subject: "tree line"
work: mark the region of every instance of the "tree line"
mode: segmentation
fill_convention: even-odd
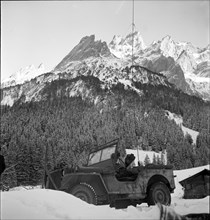
[[[87,161],[87,156],[90,151],[95,149],[100,145],[116,138],[119,138],[119,143],[122,153],[125,153],[125,148],[133,148],[139,144],[139,137],[141,137],[141,147],[145,150],[149,149],[158,152],[163,150],[167,150],[168,163],[173,165],[175,169],[184,169],[197,166],[206,165],[209,161],[209,156],[210,136],[207,128],[207,124],[201,122],[207,120],[208,114],[206,114],[207,104],[196,98],[187,97],[175,90],[173,95],[167,91],[165,87],[157,88],[157,87],[137,85],[143,90],[145,95],[141,97],[137,95],[134,91],[124,90],[123,85],[119,84],[112,88],[111,92],[106,93],[106,97],[101,102],[94,104],[89,100],[85,100],[80,97],[70,97],[63,95],[58,97],[55,88],[59,88],[69,83],[62,80],[62,82],[54,82],[53,89],[49,86],[46,93],[51,97],[39,102],[17,103],[12,107],[2,105],[1,112],[1,148],[8,167],[16,164],[6,176],[9,180],[9,184],[16,185],[34,185],[42,182],[45,164],[51,170],[64,165],[72,166],[85,164]],[[183,116],[184,122],[187,126],[199,131],[196,144],[193,144],[191,135],[184,135],[181,129],[174,121],[167,118],[164,110],[168,110]],[[94,88],[94,84],[98,82],[91,79],[89,86]],[[200,111],[198,119],[194,119],[194,113]],[[97,95],[101,90],[97,85]],[[156,158],[156,163],[160,163]]]

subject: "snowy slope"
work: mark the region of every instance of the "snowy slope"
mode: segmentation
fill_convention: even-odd
[[[127,209],[117,210],[108,206],[96,206],[88,204],[77,198],[76,198],[69,194],[59,191],[40,189],[27,190],[19,187],[17,191],[1,192],[1,219],[39,219],[121,219],[158,220],[160,217],[160,209],[156,206],[151,206],[149,207],[144,203],[136,207],[129,206]],[[180,195],[183,193],[182,188],[176,186],[175,192],[172,196],[172,202],[170,207],[174,209],[178,214],[185,215],[191,213],[209,213],[209,196],[202,199],[192,199],[186,200],[176,195]],[[179,181],[183,176],[187,177],[205,168],[206,166],[184,170],[174,171]]]
[[[1,86],[2,88],[12,86],[19,84],[23,84],[24,82],[29,81],[34,78],[44,73],[45,71],[45,69],[44,64],[41,63],[37,68],[33,65],[30,65],[24,68],[22,68],[18,71],[13,74],[7,78],[1,80]]]
[[[184,126],[183,125],[183,121],[182,117],[170,112],[171,111],[165,111],[167,116],[170,120],[174,120],[176,123],[176,124],[180,126],[185,136],[187,134],[191,135],[193,142],[193,144],[196,144],[196,140],[199,133],[200,132],[195,131]]]
[[[41,101],[42,97],[41,92],[45,87],[47,85],[45,84],[57,79],[58,79],[58,75],[54,74],[50,74],[46,73],[48,74],[43,74],[39,76],[38,76],[33,80],[25,82],[25,83],[18,86],[7,87],[7,88],[2,89],[1,105],[8,105],[12,106],[14,103],[16,101],[21,99],[21,97],[23,98],[22,102],[29,102],[33,100],[34,101]]]

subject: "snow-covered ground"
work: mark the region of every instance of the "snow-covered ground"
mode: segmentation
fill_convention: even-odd
[[[67,219],[131,219],[148,220],[150,219],[155,220],[160,218],[160,211],[158,206],[151,206],[149,207],[144,203],[136,207],[129,206],[127,209],[117,210],[108,206],[96,206],[88,204],[77,198],[69,194],[59,191],[49,190],[38,187],[33,188],[31,187],[18,187],[6,192],[1,192],[1,219]],[[194,199],[188,200],[182,199],[183,191],[182,186],[177,182],[204,169],[209,169],[209,165],[185,170],[175,171],[176,179],[175,178],[176,186],[175,192],[172,195],[172,202],[171,206],[177,214],[185,215],[191,213],[209,213],[209,196],[202,199]]]

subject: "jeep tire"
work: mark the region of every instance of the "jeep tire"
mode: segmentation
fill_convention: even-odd
[[[73,187],[73,189],[69,192],[73,195],[78,198],[79,198],[84,201],[90,204],[98,205],[97,204],[97,196],[95,192],[95,191],[92,186],[86,183],[81,183]]]
[[[160,182],[156,183],[154,183],[150,188],[148,193],[147,202],[149,206],[151,205],[155,205],[156,203],[160,203],[164,205],[170,205],[171,201],[171,197],[170,192],[168,188],[164,183]]]

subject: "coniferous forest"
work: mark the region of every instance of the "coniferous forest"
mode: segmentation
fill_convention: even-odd
[[[167,149],[168,163],[173,165],[175,169],[184,169],[208,164],[210,153],[209,148],[210,144],[209,121],[209,116],[210,104],[196,97],[185,94],[176,89],[172,89],[162,86],[157,86],[137,84],[135,85],[145,93],[141,96],[130,90],[125,90],[123,85],[118,83],[117,85],[112,87],[110,91],[106,91],[101,89],[97,80],[93,77],[85,77],[86,83],[96,94],[100,96],[101,100],[96,104],[88,99],[82,99],[80,96],[76,97],[68,97],[61,92],[72,82],[69,80],[60,80],[54,81],[47,86],[43,92],[44,99],[39,102],[15,103],[12,107],[6,106],[1,106],[1,149],[6,161],[6,166],[11,168],[5,174],[5,178],[10,186],[23,185],[34,185],[42,183],[45,164],[51,170],[64,165],[72,166],[85,164],[89,152],[101,144],[105,143],[119,137],[119,144],[123,153],[126,148],[133,148],[139,143],[137,138],[141,137],[141,147],[145,150],[149,149],[157,152]],[[185,126],[199,132],[196,143],[194,145],[190,135],[184,135],[181,129],[174,121],[167,118],[165,110],[169,111],[181,116]],[[56,92],[59,88],[60,93]]]

